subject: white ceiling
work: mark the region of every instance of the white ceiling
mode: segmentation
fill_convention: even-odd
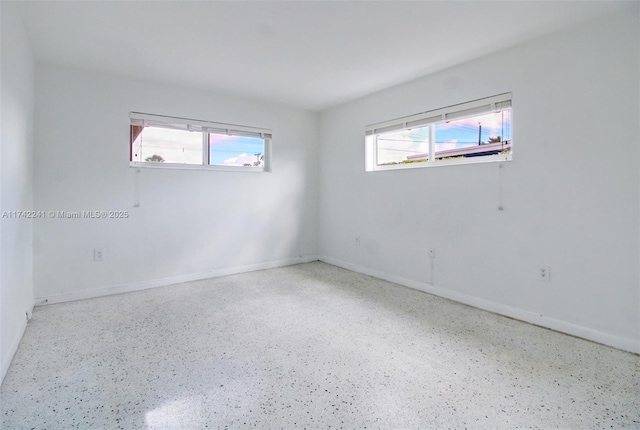
[[[464,2],[456,1],[373,2],[363,1],[222,2],[76,1],[65,2],[23,1],[19,6],[38,61],[109,72],[210,90],[221,93],[312,110],[320,110],[558,30],[569,25],[601,16],[621,7],[620,3],[608,1],[591,2],[489,1]]]

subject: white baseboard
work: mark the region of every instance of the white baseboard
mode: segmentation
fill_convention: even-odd
[[[44,296],[35,298],[35,305],[37,306],[93,298],[154,288],[187,282],[212,278],[254,271],[269,269],[314,261],[319,260],[318,256],[311,255],[301,257],[260,263],[249,265],[233,267],[198,273],[177,276],[159,279],[137,282],[97,289],[72,292],[49,296]]]
[[[319,260],[323,262],[394,283],[461,303],[498,314],[550,329],[633,353],[640,354],[640,340],[623,337],[582,326],[573,323],[506,305],[472,296],[422,282],[408,279],[367,267],[350,263],[329,257],[320,257]]]
[[[18,349],[20,342],[21,341],[26,329],[27,323],[28,322],[26,318],[21,318],[21,322],[19,326],[18,330],[15,334],[12,340],[8,350],[2,350],[2,354],[0,368],[0,386],[4,380],[14,356]],[[29,317],[32,315],[32,309],[28,311]]]
[[[367,267],[324,256],[320,257],[316,255],[228,268],[205,272],[139,282],[91,290],[74,292],[35,298],[35,305],[42,305],[79,300],[136,291],[192,281],[274,268],[320,260],[326,263],[371,276],[481,309],[543,327],[634,353],[640,354],[640,340],[623,337],[565,321],[496,302],[491,301],[426,283],[405,278]],[[24,331],[26,323],[17,339],[12,346],[12,351],[6,364],[3,356],[2,368],[3,376],[6,372]]]

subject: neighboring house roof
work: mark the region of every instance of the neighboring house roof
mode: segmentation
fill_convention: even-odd
[[[448,150],[436,151],[435,155],[437,159],[448,157],[453,157],[464,156],[469,157],[489,155],[497,154],[506,150],[510,150],[512,144],[511,140],[507,141],[463,147]],[[407,156],[407,159],[413,159],[428,158],[428,153],[423,153]]]

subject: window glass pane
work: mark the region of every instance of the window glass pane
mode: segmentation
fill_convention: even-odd
[[[377,161],[377,165],[381,166],[383,165],[404,164],[427,161],[429,148],[429,126],[396,131],[379,134],[376,141]]]
[[[139,162],[193,164],[202,165],[202,134],[199,132],[192,132],[185,130],[177,130],[158,127],[143,126],[137,126],[131,125],[131,161]]]
[[[213,165],[232,166],[260,167],[264,167],[264,139],[256,137],[237,136],[211,133],[209,135],[209,164]]]
[[[508,154],[511,150],[511,109],[507,109],[500,112],[493,112],[463,119],[437,124],[435,130],[435,143],[436,159],[462,158],[498,154]]]

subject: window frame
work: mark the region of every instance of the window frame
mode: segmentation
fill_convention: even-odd
[[[435,158],[435,126],[440,123],[474,117],[493,112],[497,112],[512,108],[512,93],[504,93],[488,97],[408,116],[369,125],[365,127],[365,172],[422,168],[479,163],[513,161],[513,136],[511,136],[509,147],[511,151],[507,154],[497,154],[441,160]],[[377,165],[378,161],[377,136],[391,132],[396,132],[429,126],[429,144],[428,161],[402,164]]]
[[[129,160],[129,166],[135,168],[202,170],[245,172],[271,172],[271,149],[273,132],[269,129],[223,123],[143,113],[133,111],[129,113],[130,127],[135,125],[186,131],[201,133],[202,152],[201,164],[173,163],[159,162],[133,161],[133,150],[130,136],[129,142],[130,155]],[[263,166],[233,166],[214,164],[210,164],[209,134],[219,134],[244,137],[260,137],[264,142]]]

